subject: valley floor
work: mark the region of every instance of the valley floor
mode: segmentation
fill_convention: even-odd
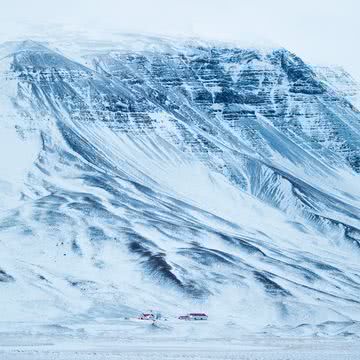
[[[177,359],[218,359],[265,360],[358,360],[360,356],[360,342],[358,338],[334,337],[281,337],[270,335],[244,335],[237,338],[206,337],[192,338],[188,336],[175,336],[161,332],[157,333],[148,333],[141,337],[139,333],[135,335],[128,331],[127,336],[115,336],[113,329],[105,326],[95,327],[89,330],[80,328],[75,331],[68,332],[65,327],[59,326],[49,327],[47,331],[39,331],[40,327],[36,324],[31,328],[18,324],[17,330],[11,325],[7,330],[4,322],[0,328],[0,360],[117,360],[164,359],[168,360]]]
[[[278,339],[255,339],[233,344],[223,342],[213,343],[209,342],[201,343],[175,343],[157,342],[145,345],[140,341],[129,344],[119,343],[108,343],[108,344],[80,342],[76,343],[38,344],[0,346],[0,359],[5,360],[94,360],[132,359],[136,360],[145,359],[165,359],[169,360],[176,359],[213,359],[220,360],[224,359],[269,360],[323,360],[358,360],[360,352],[360,343],[338,340],[328,340],[308,339],[299,341],[295,339],[290,340]]]

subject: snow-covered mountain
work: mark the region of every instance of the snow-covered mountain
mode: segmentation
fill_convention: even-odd
[[[347,98],[351,102],[359,109],[360,103],[360,84],[343,68],[339,66],[334,66],[330,67],[326,66],[316,66],[312,68],[324,83],[325,82],[332,87],[343,96]]]
[[[350,323],[360,320],[360,186],[360,113],[352,96],[343,86],[350,83],[346,75],[311,67],[285,49],[258,49],[200,42],[128,36],[117,42],[59,42],[41,43],[30,41],[5,43],[0,46],[0,290],[0,302],[5,319],[18,320],[131,316],[142,310],[157,308],[172,316],[190,310],[207,311],[213,319],[231,319],[249,328],[262,328],[268,324],[281,325],[318,324],[329,320]]]

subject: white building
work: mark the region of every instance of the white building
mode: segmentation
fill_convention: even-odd
[[[189,313],[188,316],[190,320],[208,320],[208,315],[204,313]]]

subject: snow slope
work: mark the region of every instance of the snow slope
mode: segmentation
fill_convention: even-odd
[[[352,323],[360,320],[360,221],[359,163],[360,159],[360,113],[350,100],[300,59],[284,49],[245,49],[201,42],[137,37],[117,42],[41,43],[30,41],[3,43],[0,47],[1,155],[0,160],[0,305],[4,309],[3,320],[14,321],[52,321],[136,316],[141,310],[160,309],[170,317],[191,310],[207,311],[214,321],[234,321],[249,329],[261,329],[270,324],[278,327],[303,325],[311,328],[327,321]]]

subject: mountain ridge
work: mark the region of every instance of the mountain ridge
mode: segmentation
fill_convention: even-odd
[[[43,45],[23,44],[28,49],[1,59],[1,102],[8,110],[0,119],[24,145],[35,157],[26,164],[17,186],[22,189],[3,211],[0,220],[1,271],[14,280],[0,284],[4,288],[3,305],[10,307],[9,318],[39,316],[45,309],[36,309],[36,303],[45,303],[49,318],[85,316],[91,318],[95,314],[129,316],[146,307],[160,307],[173,315],[181,310],[180,299],[183,307],[206,306],[216,318],[222,316],[216,309],[227,299],[228,305],[225,316],[258,328],[273,323],[278,325],[359,319],[359,309],[357,265],[360,243],[360,194],[356,186],[358,174],[360,114],[349,99],[319,78],[313,68],[286,50],[274,49],[267,52],[250,49],[169,45],[173,52],[155,50],[142,52],[112,50],[105,53],[98,43],[83,53],[79,62],[51,50],[49,57]],[[258,315],[252,303],[264,307]],[[16,152],[17,143],[6,150]],[[20,295],[25,291],[28,296],[25,302]],[[0,197],[7,195],[2,190],[0,177]],[[253,316],[254,324],[248,321],[249,314]]]

